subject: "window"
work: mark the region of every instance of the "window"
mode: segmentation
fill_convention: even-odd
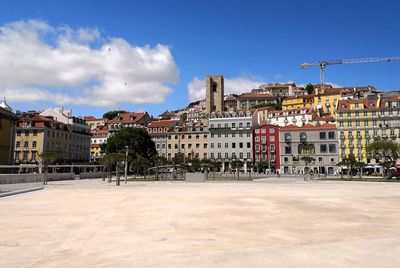
[[[266,132],[266,129],[262,129],[261,132],[263,134],[267,133]]]
[[[347,112],[347,118],[350,118],[351,116],[351,112]]]
[[[368,112],[366,111],[364,111],[364,117],[367,117],[368,116]]]
[[[175,144],[174,147],[176,149],[178,149],[178,144]]]
[[[284,136],[285,138],[285,142],[288,142],[286,143],[291,142],[291,134],[290,133],[286,133]]]
[[[284,162],[288,162],[288,157],[284,157]]]
[[[200,148],[200,144],[198,143],[196,143],[196,148]]]
[[[247,122],[246,125],[247,128],[250,128],[251,127],[250,122]]]
[[[228,143],[226,143],[224,144],[225,148],[228,148],[229,147]]]
[[[221,143],[218,143],[217,146],[217,148],[221,148]]]
[[[329,144],[329,153],[336,153],[336,145],[334,144]]]
[[[241,121],[239,124],[239,128],[242,128],[243,127],[243,123]]]
[[[24,142],[24,147],[29,147],[29,142],[27,141]]]
[[[258,136],[256,136],[255,139],[256,142],[259,142],[260,141],[260,137]]]
[[[364,126],[367,126],[365,127],[369,126],[369,121],[365,120],[364,122]]]
[[[32,161],[36,161],[37,152],[33,151],[31,154],[31,159]]]
[[[356,120],[356,126],[359,127],[360,125],[360,121],[358,120]]]
[[[343,118],[343,113],[341,112],[339,112],[339,118]]]
[[[259,129],[255,129],[255,133],[258,134],[260,133],[260,130]]]
[[[328,138],[331,139],[335,139],[335,132],[328,132]]]
[[[247,148],[251,148],[251,142],[247,142]]]
[[[36,148],[36,146],[37,142],[35,141],[32,142],[32,147],[35,148]]]
[[[219,159],[221,159],[222,158],[221,153],[217,153],[218,160]]]
[[[227,153],[225,153],[225,159],[229,159],[229,154]]]
[[[339,127],[342,128],[344,127],[344,125],[342,121],[339,122]]]
[[[285,154],[291,154],[292,152],[291,146],[285,146]]]
[[[219,138],[221,138],[221,133],[218,133],[217,136]]]
[[[270,134],[274,134],[275,133],[275,129],[274,128],[270,128],[269,131]]]
[[[243,159],[243,152],[240,152],[239,154],[239,158],[242,159]]]
[[[235,123],[232,123],[232,128],[235,128],[236,127]]]
[[[323,158],[321,157],[319,157],[318,160],[319,162],[323,162]]]
[[[211,143],[210,146],[212,148],[214,148],[214,143]]]
[[[16,147],[19,148],[20,146],[20,141],[17,141],[16,143]]]
[[[326,153],[327,151],[327,145],[325,144],[321,144],[320,147],[320,152],[322,153]]]
[[[181,148],[184,149],[185,149],[185,144],[181,144]],[[159,144],[158,143],[158,145],[159,145]],[[158,149],[158,148],[157,147],[157,149]]]
[[[347,122],[348,127],[352,127],[352,122],[350,121]]]
[[[275,152],[275,145],[271,144],[270,147],[270,152]]]
[[[37,130],[34,130],[33,132],[33,136],[37,136]]]
[[[264,136],[262,137],[261,138],[262,143],[266,143],[266,137]]]
[[[243,148],[243,142],[239,142],[239,148]]]
[[[250,152],[247,152],[247,159],[251,159],[251,155]]]
[[[211,153],[210,155],[211,159],[214,159],[214,153]]]
[[[319,135],[321,140],[326,139],[326,132],[320,132]]]
[[[232,133],[232,137],[235,137],[235,133]]]
[[[29,131],[25,131],[25,136],[29,136]]]
[[[275,142],[275,136],[270,136],[270,142]]]
[[[232,143],[232,148],[236,148],[236,143]]]
[[[17,136],[21,136],[21,131],[19,129],[17,132]]]

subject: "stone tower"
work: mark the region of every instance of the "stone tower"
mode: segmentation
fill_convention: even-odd
[[[207,76],[206,79],[206,113],[209,114],[214,111],[219,112],[225,111],[224,110],[224,77],[221,75],[214,75],[212,76]]]

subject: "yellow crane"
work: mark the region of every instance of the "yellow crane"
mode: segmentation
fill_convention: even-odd
[[[383,62],[387,62],[400,61],[400,57],[383,57],[379,58],[362,58],[350,59],[330,60],[326,60],[320,61],[316,63],[305,63],[301,64],[301,69],[305,69],[311,67],[319,67],[320,69],[320,79],[321,87],[323,87],[324,83],[324,69],[327,65],[346,64],[364,63]]]

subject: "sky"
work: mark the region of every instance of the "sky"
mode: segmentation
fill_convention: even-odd
[[[293,81],[297,84],[319,83],[319,68],[300,69],[300,63],[324,60],[347,59],[366,57],[391,57],[400,56],[400,17],[397,13],[400,8],[400,1],[294,1],[216,0],[186,1],[182,0],[146,1],[120,1],[37,0],[33,1],[1,0],[0,5],[0,96],[5,96],[9,105],[16,110],[41,110],[56,106],[71,107],[75,116],[92,115],[98,117],[110,110],[148,111],[151,115],[156,116],[167,110],[173,110],[185,107],[188,103],[205,97],[205,75],[224,74],[226,94],[246,92],[264,83]],[[362,86],[371,85],[383,90],[400,90],[400,62],[372,63],[327,66],[325,72],[325,81],[338,86]]]

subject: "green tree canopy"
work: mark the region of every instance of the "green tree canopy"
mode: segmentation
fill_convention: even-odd
[[[153,163],[154,161],[154,157],[158,155],[155,146],[155,144],[152,140],[150,136],[145,129],[141,128],[123,128],[107,140],[107,153],[120,152],[125,152],[127,145],[129,149],[129,155],[134,159],[139,156],[145,158],[149,160]]]
[[[343,166],[347,167],[348,177],[350,177],[352,180],[353,174],[353,170],[358,167],[360,167],[364,164],[363,163],[358,161],[352,153],[341,160],[338,164],[339,166]],[[341,170],[341,174],[343,177],[343,170]],[[360,169],[360,173],[361,175],[361,171]]]
[[[310,83],[308,83],[305,88],[305,89],[309,95],[314,94],[315,90],[314,92],[314,86]]]
[[[389,168],[395,165],[400,156],[400,145],[397,143],[392,141],[382,140],[378,140],[369,144],[366,149],[367,153],[367,155],[371,158],[377,159],[382,166],[383,168],[382,176],[384,177],[385,175],[385,169]]]
[[[107,118],[107,119],[111,120],[116,117],[119,113],[128,113],[128,111],[122,110],[113,110],[115,111],[110,111],[105,113],[103,116],[103,118]]]

